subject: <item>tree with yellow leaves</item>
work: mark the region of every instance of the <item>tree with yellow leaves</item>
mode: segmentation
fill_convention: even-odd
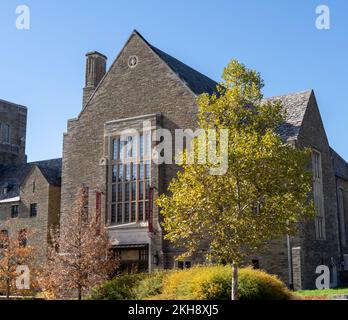
[[[238,268],[247,257],[261,249],[271,240],[295,233],[301,220],[314,215],[314,208],[309,196],[312,186],[312,175],[306,168],[310,160],[310,151],[306,149],[298,149],[282,140],[277,128],[285,121],[286,114],[280,101],[264,101],[262,95],[263,81],[256,71],[248,69],[237,61],[232,61],[224,70],[222,81],[217,88],[218,93],[213,95],[203,94],[196,100],[199,107],[198,119],[199,127],[205,131],[217,130],[216,145],[220,152],[226,152],[228,160],[226,171],[220,175],[211,175],[211,168],[218,165],[205,157],[208,161],[204,164],[196,160],[209,151],[209,146],[203,150],[195,151],[195,161],[191,163],[182,163],[182,169],[171,183],[168,195],[162,195],[158,201],[164,219],[163,224],[166,233],[165,237],[186,252],[179,259],[189,256],[199,248],[203,242],[209,241],[207,256],[232,265],[232,299],[238,299]],[[219,133],[223,130],[228,130],[228,143],[222,143]],[[197,137],[193,143],[197,146]]]

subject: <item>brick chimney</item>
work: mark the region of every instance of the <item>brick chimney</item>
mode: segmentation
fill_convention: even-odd
[[[86,69],[85,82],[85,86],[83,90],[83,109],[93,93],[106,72],[106,67],[107,57],[99,52],[93,51],[95,52],[90,52],[86,54]]]

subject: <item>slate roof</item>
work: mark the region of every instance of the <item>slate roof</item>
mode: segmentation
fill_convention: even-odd
[[[268,98],[264,100],[265,102],[271,100],[280,100],[286,110],[287,115],[286,122],[282,124],[279,128],[279,133],[284,140],[296,140],[298,136],[304,117],[306,111],[309,103],[310,98],[313,92],[311,89],[307,91],[293,93],[285,95]]]
[[[61,181],[61,177],[62,159],[51,159],[53,160],[48,160],[29,163],[21,165],[12,165],[0,166],[0,200],[8,199],[13,198],[19,196],[19,190],[21,185],[34,166],[38,167],[50,185],[60,185]],[[8,192],[4,195],[2,191],[6,187],[8,187]]]
[[[211,94],[216,92],[217,83],[208,77],[204,75],[183,63],[166,53],[155,47],[151,45],[151,47],[157,54],[178,76],[194,93],[194,94],[199,95],[203,93],[207,93]]]
[[[169,67],[191,90],[195,95],[199,95],[203,93],[207,93],[211,94],[216,92],[217,83],[213,80],[192,68],[180,61],[159,49],[150,44],[140,33],[135,30],[134,29],[134,33],[138,35]]]
[[[143,38],[141,34],[135,30],[134,33],[138,35],[169,67],[197,96],[203,93],[213,94],[216,90],[217,82],[195,70],[173,57],[150,44],[147,40]],[[296,139],[299,133],[312,91],[311,89],[307,91],[299,92],[265,99],[264,101],[278,99],[282,101],[283,105],[287,111],[287,120],[279,129],[280,135],[286,140]]]
[[[333,164],[336,176],[346,180],[348,181],[348,164],[336,151],[331,148],[330,149],[332,157]]]

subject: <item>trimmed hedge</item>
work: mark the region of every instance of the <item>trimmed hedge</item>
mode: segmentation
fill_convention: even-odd
[[[103,300],[133,300],[137,299],[158,300],[229,300],[231,295],[231,278],[232,274],[231,267],[227,266],[200,266],[185,270],[159,271],[152,274],[139,274],[118,276],[113,279],[94,289],[90,299]],[[288,300],[298,298],[275,276],[270,275],[263,271],[257,270],[250,268],[244,268],[239,270],[239,294],[241,300]]]

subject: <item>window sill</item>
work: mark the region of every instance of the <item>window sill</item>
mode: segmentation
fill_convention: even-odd
[[[148,222],[143,222],[139,223],[135,223],[121,224],[115,224],[109,225],[108,224],[107,229],[137,229],[148,228]]]

